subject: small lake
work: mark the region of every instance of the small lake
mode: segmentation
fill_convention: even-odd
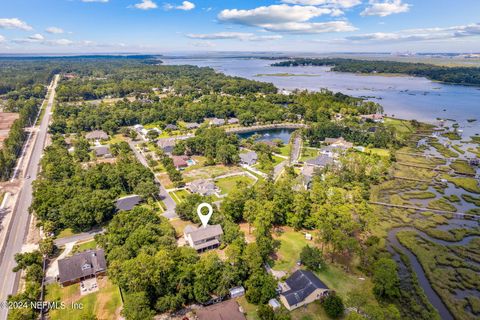
[[[471,86],[451,85],[434,82],[425,78],[404,76],[392,76],[392,77],[331,72],[329,67],[317,67],[313,66],[301,67],[275,67],[269,66],[276,61],[268,60],[240,58],[175,58],[161,57],[165,65],[194,65],[202,67],[211,67],[220,72],[233,76],[238,76],[254,80],[272,83],[280,89],[292,90],[297,89],[305,89],[316,91],[323,88],[357,97],[366,97],[370,100],[380,103],[384,108],[385,113],[406,119],[414,119],[431,123],[437,123],[437,118],[455,119],[464,131],[464,138],[480,133],[480,88]],[[468,123],[467,119],[477,119],[479,121]]]
[[[254,135],[259,135],[259,138],[256,139],[256,141],[272,141],[276,139],[281,139],[284,144],[288,144],[292,133],[293,133],[294,129],[269,129],[267,130],[263,130],[259,131],[259,130],[237,134],[241,139],[247,139],[253,136]]]

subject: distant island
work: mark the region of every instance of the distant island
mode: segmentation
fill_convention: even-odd
[[[470,67],[450,67],[421,63],[413,63],[390,61],[381,61],[363,60],[339,58],[325,58],[321,59],[307,58],[295,58],[271,64],[278,67],[301,66],[332,66],[332,71],[371,74],[404,74],[412,76],[425,77],[431,80],[438,81],[446,83],[468,85],[480,86],[480,68]]]

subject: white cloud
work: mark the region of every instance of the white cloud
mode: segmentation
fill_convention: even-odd
[[[56,27],[48,27],[45,31],[52,34],[59,34],[64,33],[64,30],[60,28]]]
[[[442,28],[432,28],[410,29],[386,33],[381,32],[355,35],[347,37],[344,40],[359,42],[398,42],[421,41],[446,40],[451,40],[457,38],[480,36],[480,23],[464,25]]]
[[[222,40],[231,39],[245,41],[260,41],[277,40],[283,37],[280,35],[267,35],[259,36],[252,33],[234,32],[217,32],[219,33],[203,34],[187,34],[186,36],[193,39],[212,40]]]
[[[297,5],[291,6],[284,4],[279,5],[264,6],[249,10],[242,10],[234,9],[221,11],[217,18],[221,21],[249,26],[254,26],[262,28],[267,31],[303,34],[311,34],[329,32],[347,32],[357,30],[347,21],[310,22],[311,19],[324,15],[337,16],[344,13],[337,8],[332,8],[309,6],[301,6]]]
[[[213,42],[209,41],[194,41],[196,42],[191,42],[190,44],[195,47],[206,48],[210,48],[215,46],[215,44]]]
[[[28,30],[32,30],[33,28],[25,22],[17,18],[0,18],[0,28],[9,29],[17,29]]]
[[[402,3],[402,0],[382,0],[384,1],[376,0],[369,0],[369,6],[363,11],[361,13],[362,16],[377,16],[384,17],[393,14],[408,12],[411,5],[406,3]]]
[[[5,41],[6,40],[4,36],[0,35],[0,43]]]
[[[43,35],[39,34],[36,34],[29,36],[28,39],[36,41],[41,41],[45,39]]]
[[[43,43],[47,45],[58,46],[68,46],[73,44],[75,43],[71,40],[67,39],[56,39],[54,40],[47,40],[43,42]]]
[[[80,0],[83,2],[90,3],[92,2],[105,3],[109,2],[109,0]]]
[[[163,8],[168,11],[174,9],[188,11],[193,9],[196,7],[195,4],[189,1],[183,1],[181,5],[175,5],[168,3],[164,4]]]
[[[280,2],[290,4],[304,5],[317,6],[332,6],[337,7],[348,8],[356,6],[360,4],[361,4],[361,0],[283,0]]]
[[[138,9],[145,10],[155,9],[158,7],[156,3],[151,0],[142,0],[142,2],[140,3],[135,4],[134,7]]]

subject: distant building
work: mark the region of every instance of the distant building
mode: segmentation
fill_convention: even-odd
[[[138,195],[130,195],[117,199],[115,205],[115,206],[118,211],[127,211],[131,210],[142,201],[142,198]]]
[[[240,310],[238,303],[234,300],[228,300],[223,302],[206,307],[196,310],[196,315],[195,319],[200,320],[246,320],[245,316]]]
[[[229,291],[231,299],[232,298],[236,298],[244,295],[245,293],[245,288],[242,286],[238,286],[233,288],[232,287]]]
[[[227,122],[229,123],[227,124],[235,124],[239,123],[239,119],[237,118],[229,118]]]
[[[223,231],[220,225],[218,224],[216,225],[208,225],[205,227],[200,227],[198,228],[192,225],[186,226],[184,230],[184,235],[185,239],[189,245],[200,253],[208,250],[216,248],[220,245],[221,237],[223,235]]]
[[[108,138],[108,134],[101,130],[97,130],[89,132],[85,135],[86,139],[91,140],[107,140]]]
[[[104,145],[106,146],[102,146],[94,147],[93,149],[95,153],[96,157],[104,157],[106,158],[111,157],[110,149],[108,145]]]
[[[187,129],[192,130],[190,129],[195,129],[201,126],[199,125],[201,124],[199,124],[195,122],[191,123],[186,123],[185,125]]]
[[[178,130],[178,127],[176,125],[172,124],[168,124],[165,126],[165,130]]]
[[[220,126],[225,124],[225,120],[224,119],[216,118],[208,118],[210,119],[206,119],[208,120],[210,125],[216,126]]]
[[[383,122],[384,118],[385,117],[381,114],[368,114],[366,115],[360,115],[360,119],[364,121],[382,122]]]
[[[325,138],[324,143],[333,147],[337,148],[348,149],[353,147],[353,143],[347,141],[342,137],[338,138]]]
[[[333,158],[326,155],[321,154],[315,158],[311,159],[305,161],[307,165],[323,168],[334,163],[334,159]]]
[[[176,143],[176,140],[172,138],[167,138],[165,139],[159,139],[157,142],[157,144],[165,153],[170,154],[173,152],[174,147]]]
[[[240,153],[239,158],[240,156],[240,163],[246,165],[250,166],[255,164],[257,162],[258,158],[258,156],[256,152],[252,151],[250,152],[244,153]]]
[[[58,260],[58,282],[63,286],[67,286],[83,280],[105,274],[107,269],[105,257],[103,248],[96,250],[90,250],[73,255],[73,256]]]
[[[216,194],[220,191],[216,185],[215,184],[213,180],[201,179],[186,183],[186,187],[190,192],[199,194],[203,196],[207,196]]]
[[[187,160],[189,160],[189,157],[187,156],[172,156],[173,164],[177,170],[183,168],[188,167],[188,164]]]
[[[328,295],[329,291],[329,288],[309,270],[296,270],[282,285],[283,290],[279,298],[286,308],[290,311],[320,299]]]

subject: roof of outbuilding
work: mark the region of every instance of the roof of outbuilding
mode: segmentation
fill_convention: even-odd
[[[295,305],[302,301],[306,298],[313,292],[317,289],[324,289],[328,290],[329,288],[309,270],[298,270],[285,280],[286,283],[290,289],[282,294],[290,305]]]

